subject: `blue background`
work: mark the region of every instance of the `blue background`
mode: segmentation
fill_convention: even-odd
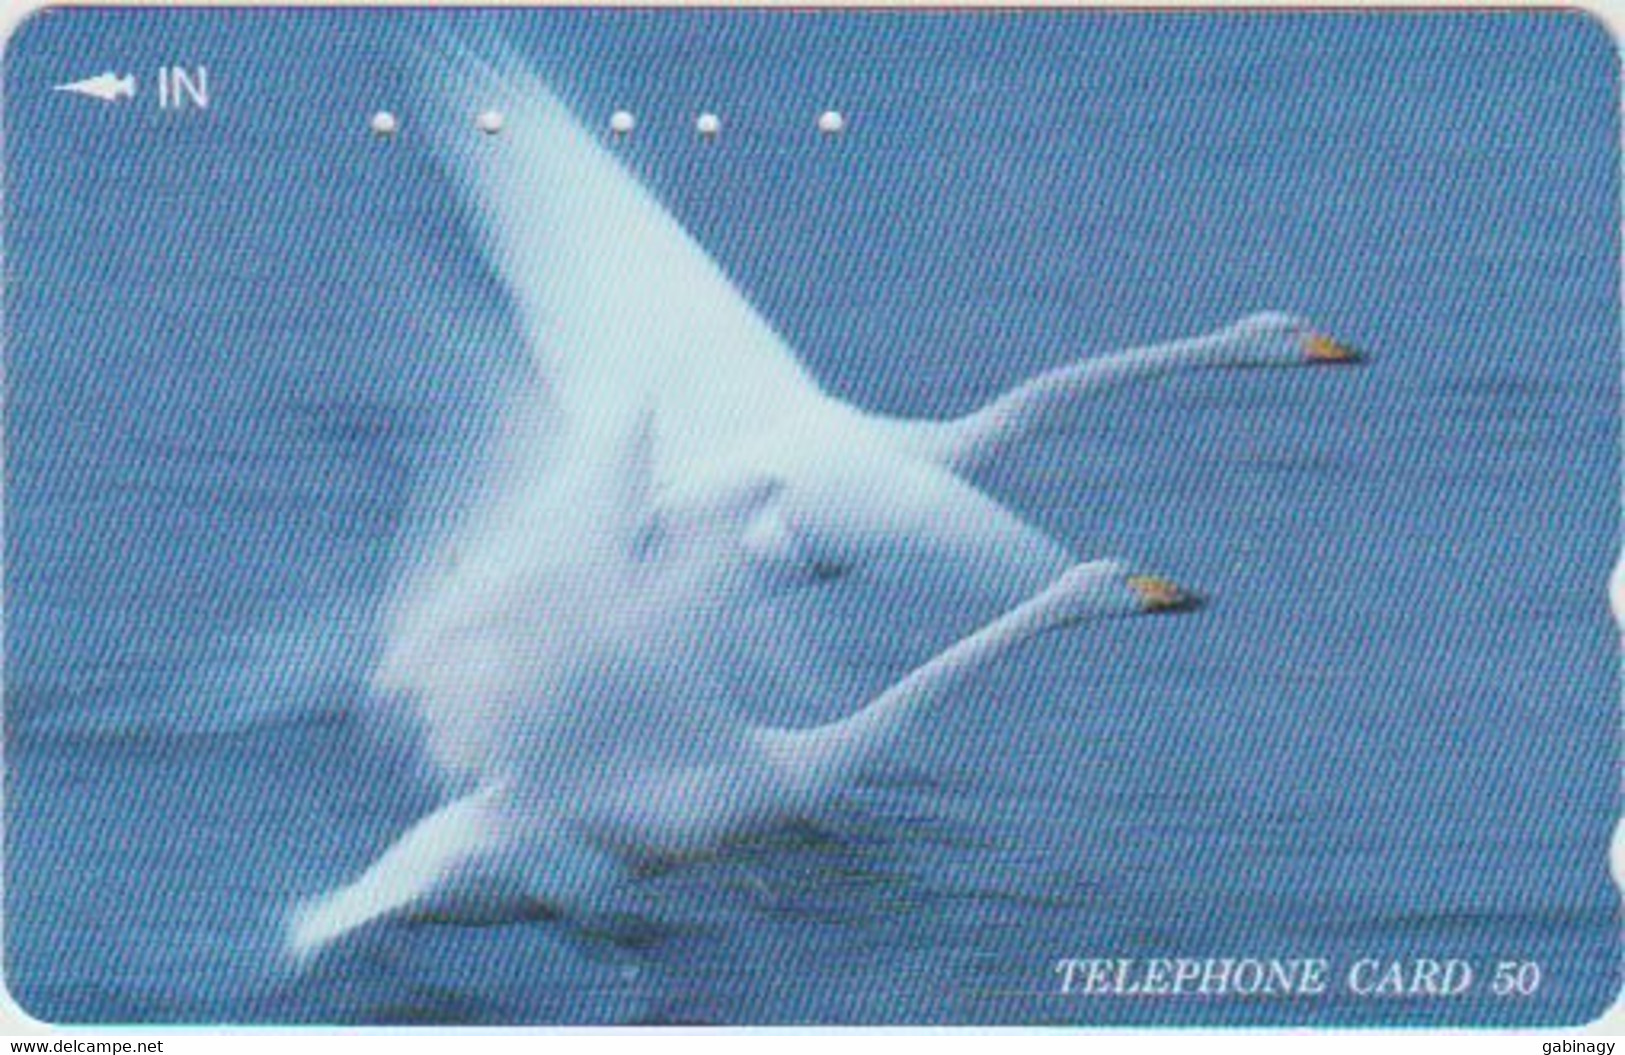
[[[1605,854],[1619,803],[1618,641],[1603,598],[1619,532],[1619,211],[1616,52],[1601,27],[1576,14],[458,13],[516,40],[594,128],[628,105],[641,123],[621,151],[836,394],[869,408],[920,415],[961,412],[1038,370],[1098,351],[1210,329],[1261,307],[1296,311],[1374,354],[1365,371],[1205,375],[1103,400],[1079,434],[1049,440],[980,482],[1085,554],[1125,553],[1201,587],[1215,602],[1197,618],[1108,628],[1045,643],[986,680],[896,779],[858,788],[834,831],[794,832],[653,881],[663,912],[633,940],[561,926],[386,927],[297,975],[277,965],[278,929],[290,903],[350,876],[431,804],[408,744],[379,738],[358,720],[368,621],[421,481],[477,449],[490,393],[523,350],[447,182],[412,131],[413,90],[395,47],[414,27],[390,12],[65,12],[38,15],[11,41],[6,63],[5,966],[8,989],[34,1015],[57,1021],[1227,1022],[1558,1023],[1594,1018],[1619,990],[1619,916]],[[1434,1001],[1081,999],[1056,995],[1055,959],[1070,956],[1427,956],[1540,961],[1545,980],[1533,998]],[[160,112],[151,74],[160,63],[209,67],[208,111]],[[143,94],[117,108],[46,89],[106,69],[137,72]],[[269,625],[301,643],[272,670],[245,641]],[[724,136],[702,149],[690,122],[702,107],[724,115]],[[376,108],[401,113],[403,132],[385,143],[365,130]],[[849,115],[844,137],[821,140],[811,120],[830,105]]]

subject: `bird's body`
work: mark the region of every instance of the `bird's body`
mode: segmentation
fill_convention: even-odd
[[[298,910],[289,933],[292,950],[303,959],[342,935],[381,917],[396,915],[474,921],[518,918],[542,912],[592,913],[609,886],[629,874],[710,854],[729,844],[807,818],[823,808],[906,739],[912,727],[977,671],[1036,635],[1084,620],[1188,609],[1195,601],[1164,580],[1135,576],[1115,561],[1078,564],[1041,592],[914,670],[851,717],[802,730],[758,725],[742,718],[723,696],[692,692],[693,682],[671,664],[653,669],[625,658],[639,649],[635,640],[619,648],[584,652],[572,661],[590,697],[555,699],[541,722],[509,717],[469,791],[419,822],[358,880]]]
[[[408,707],[447,786],[447,803],[408,831],[359,878],[295,911],[289,944],[303,958],[376,919],[413,916],[468,921],[541,911],[590,912],[599,894],[642,868],[705,854],[818,811],[907,742],[912,726],[988,664],[1036,634],[1086,619],[1185,607],[1177,590],[1111,562],[1079,563],[1069,550],[966,478],[1035,433],[1067,428],[1100,390],[1180,370],[1242,365],[1297,365],[1349,357],[1290,316],[1256,316],[1207,336],[1059,368],[958,421],[916,423],[867,413],[823,393],[787,346],[671,217],[516,59],[490,63],[448,47],[428,80],[444,92],[440,147],[474,211],[493,267],[507,283],[547,384],[514,399],[492,456],[485,494],[427,559],[404,570],[386,616],[374,688]],[[506,114],[503,135],[469,143],[464,116],[496,105]],[[766,713],[816,716],[788,727],[763,720]]]

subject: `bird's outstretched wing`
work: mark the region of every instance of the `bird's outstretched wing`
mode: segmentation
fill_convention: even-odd
[[[657,414],[661,467],[681,466],[733,445],[820,395],[786,343],[705,251],[614,153],[606,121],[602,135],[589,131],[510,46],[482,41],[478,47],[439,34],[418,41],[416,68],[430,111],[423,116],[437,154],[464,198],[492,268],[509,292],[523,331],[566,425],[605,406],[640,400]],[[481,114],[500,115],[499,131],[481,131]]]

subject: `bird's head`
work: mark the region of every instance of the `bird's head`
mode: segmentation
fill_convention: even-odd
[[[1203,605],[1203,598],[1164,577],[1137,572],[1116,560],[1100,560],[1076,565],[1051,583],[1041,596],[1039,611],[1048,628],[1055,629],[1094,619],[1153,614],[1168,614],[1194,611]]]
[[[1358,350],[1323,333],[1299,316],[1277,312],[1266,312],[1250,315],[1229,327],[1223,335],[1241,363],[1268,366],[1304,365],[1308,366],[1355,365],[1364,362],[1366,357]]]

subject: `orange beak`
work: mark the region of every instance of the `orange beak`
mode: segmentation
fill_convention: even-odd
[[[1144,612],[1155,613],[1185,611],[1200,607],[1202,599],[1166,579],[1153,576],[1140,575],[1127,578],[1127,585],[1139,596]]]
[[[1362,362],[1364,357],[1360,352],[1329,337],[1318,334],[1309,334],[1303,341],[1305,358],[1311,363],[1320,364],[1352,364]]]

